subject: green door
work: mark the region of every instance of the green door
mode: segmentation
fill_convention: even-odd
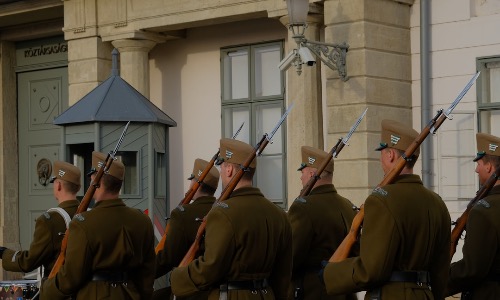
[[[19,214],[20,240],[22,249],[28,249],[32,239],[36,218],[48,209],[57,206],[57,202],[53,196],[52,185],[48,181],[52,174],[51,165],[53,161],[61,159],[59,156],[62,133],[62,128],[53,124],[53,120],[67,108],[68,98],[68,74],[67,67],[57,68],[27,72],[18,74],[18,107],[19,167]]]

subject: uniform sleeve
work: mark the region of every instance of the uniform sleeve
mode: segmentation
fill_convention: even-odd
[[[313,236],[310,234],[313,232],[312,223],[309,215],[307,209],[304,204],[294,203],[290,208],[288,215],[289,220],[291,225],[292,235],[293,271],[294,275],[303,268],[303,264],[306,258],[306,254],[310,252],[309,251],[312,241]]]
[[[205,251],[203,255],[194,260],[186,267],[182,267],[174,269],[171,275],[171,285],[173,294],[179,297],[183,297],[191,295],[201,290],[207,289],[219,281],[228,273],[235,250],[235,237],[233,225],[222,211],[226,208],[214,208],[207,214],[205,241]]]
[[[371,195],[366,199],[364,206],[365,213],[360,244],[360,256],[349,258],[343,261],[335,263],[330,263],[325,267],[324,274],[324,281],[328,294],[345,294],[370,289],[370,287],[375,286],[384,281],[389,277],[394,265],[394,259],[400,240],[400,236],[398,232],[394,218],[383,201],[375,196]]]
[[[280,300],[284,300],[288,299],[290,289],[292,273],[292,230],[288,219],[284,218],[284,227],[283,234],[278,245],[277,254],[274,262],[272,274],[270,274],[269,281],[275,295],[275,299]]]
[[[164,275],[179,263],[182,259],[190,245],[187,245],[187,240],[185,237],[185,229],[182,225],[181,213],[176,209],[174,209],[171,214],[169,221],[168,219],[169,229],[166,237],[164,249],[156,255],[156,278]]]
[[[46,280],[43,285],[41,291],[41,299],[62,300],[66,299],[71,295],[77,292],[82,285],[89,280],[91,275],[92,259],[88,238],[81,222],[77,220],[74,220],[70,223],[65,262],[59,270],[55,277]]]
[[[45,261],[53,259],[54,247],[53,248],[52,234],[49,221],[46,217],[42,215],[36,221],[33,240],[30,246],[29,250],[17,252],[9,249],[6,249],[2,257],[2,265],[4,269],[8,271],[25,272],[29,272],[41,266]]]
[[[450,270],[450,274],[448,284],[448,290],[446,294],[452,295],[460,291],[466,290],[482,281],[488,275],[498,248],[498,243],[494,226],[491,224],[490,217],[485,214],[485,209],[480,207],[476,207],[471,210],[466,227],[466,235],[463,247],[463,259],[452,264]]]

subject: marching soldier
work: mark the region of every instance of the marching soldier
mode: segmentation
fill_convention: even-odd
[[[500,299],[500,200],[500,181],[497,177],[497,181],[486,197],[478,201],[476,205],[472,208],[466,223],[466,236],[462,250],[464,258],[452,264],[450,270],[447,295],[452,295],[462,291],[462,299]],[[474,160],[477,164],[475,171],[478,175],[480,184],[484,184],[500,166],[500,138],[486,133],[478,133],[476,136],[478,153]]]
[[[204,254],[193,261],[186,267],[175,268],[171,275],[172,292],[177,296],[189,296],[201,290],[210,290],[209,299],[269,299],[286,299],[291,278],[292,257],[291,240],[291,228],[285,212],[263,196],[259,189],[251,186],[256,166],[255,159],[250,165],[228,199],[215,205],[207,215]],[[222,139],[220,143],[220,155],[219,160],[222,185],[225,189],[241,167],[254,150],[250,145],[233,139]]]
[[[194,241],[200,222],[205,216],[211,208],[215,200],[214,194],[218,186],[219,178],[219,171],[213,166],[206,176],[195,194],[191,203],[177,207],[172,211],[168,221],[169,225],[169,230],[166,236],[165,245],[163,249],[156,255],[156,278],[164,275],[173,268],[178,266],[184,256]],[[194,163],[193,171],[189,179],[192,187],[199,179],[199,177],[208,164],[206,160],[196,159]],[[165,288],[154,292],[153,296],[153,300],[165,300],[170,298],[171,292],[170,288]],[[206,292],[201,292],[188,299],[208,299],[208,293]],[[199,253],[203,253],[202,246]]]
[[[350,201],[338,194],[332,182],[333,178],[334,163],[333,158],[317,180],[309,195],[302,198],[297,198],[291,206],[288,213],[292,228],[293,242],[293,271],[292,275],[294,286],[294,299],[316,300],[327,299],[335,300],[346,299],[357,299],[354,294],[334,296],[327,295],[325,287],[318,276],[321,261],[328,259],[345,237],[350,228],[355,212],[354,207]],[[302,185],[305,186],[314,175],[315,177],[319,167],[330,155],[325,151],[307,146],[301,147],[302,161],[300,168]]]
[[[405,158],[406,164],[401,173],[393,183],[375,189],[365,202],[364,207],[365,216],[360,241],[360,255],[340,262],[326,264],[323,271],[323,276],[327,291],[331,294],[341,294],[367,290],[366,299],[443,299],[448,275],[451,235],[450,231],[451,221],[446,205],[438,195],[424,187],[419,176],[413,173],[413,167],[419,155],[418,148],[411,157]],[[416,131],[398,122],[390,120],[382,120],[382,141],[376,150],[380,151],[380,162],[385,175],[390,171],[418,135]]]
[[[43,265],[44,270],[43,279],[48,276],[60,252],[61,244],[64,234],[72,218],[76,212],[79,204],[76,195],[80,189],[81,185],[80,180],[81,176],[79,168],[69,163],[60,161],[54,161],[53,165],[54,175],[50,179],[50,183],[53,183],[53,194],[58,203],[58,207],[50,209],[37,218],[32,242],[30,246],[29,250],[19,251],[15,251],[1,247],[0,252],[3,268],[8,271],[23,272],[30,272]]]
[[[90,300],[95,299],[150,299],[153,291],[155,259],[153,229],[150,219],[139,210],[127,207],[119,197],[124,177],[125,167],[120,161],[114,161],[108,171],[102,176],[94,195],[95,205],[93,209],[76,215],[70,223],[65,262],[59,270],[55,277],[49,279],[42,285],[41,294],[41,299],[65,299],[71,295],[76,295],[76,299]],[[92,169],[89,174],[93,180],[98,169],[102,167],[107,157],[102,153],[94,151],[92,155]]]

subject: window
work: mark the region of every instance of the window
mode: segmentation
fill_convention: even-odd
[[[284,112],[284,92],[282,72],[278,69],[278,65],[282,58],[283,48],[283,42],[271,42],[266,43],[225,48],[221,50],[222,98],[222,136],[231,138],[241,124],[245,124],[236,138],[253,146],[262,139],[264,134],[270,133]],[[268,145],[262,154],[257,159],[257,169],[254,179],[254,184],[259,187],[266,197],[276,203],[285,206],[286,202],[286,139],[285,134],[286,122],[284,122],[273,138],[273,143]]]
[[[478,69],[482,73],[478,79],[478,104],[479,132],[489,133],[496,136],[500,136],[500,57],[490,57],[486,58],[479,58],[477,63]]]

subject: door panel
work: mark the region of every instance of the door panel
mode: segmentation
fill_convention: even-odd
[[[18,116],[19,156],[19,214],[20,240],[22,249],[28,249],[31,242],[36,218],[49,208],[57,206],[57,201],[53,198],[52,185],[48,180],[53,173],[51,169],[53,161],[61,159],[59,155],[62,132],[61,127],[52,124],[53,120],[67,107],[68,91],[67,68],[55,68],[53,69],[35,71],[18,74]]]

